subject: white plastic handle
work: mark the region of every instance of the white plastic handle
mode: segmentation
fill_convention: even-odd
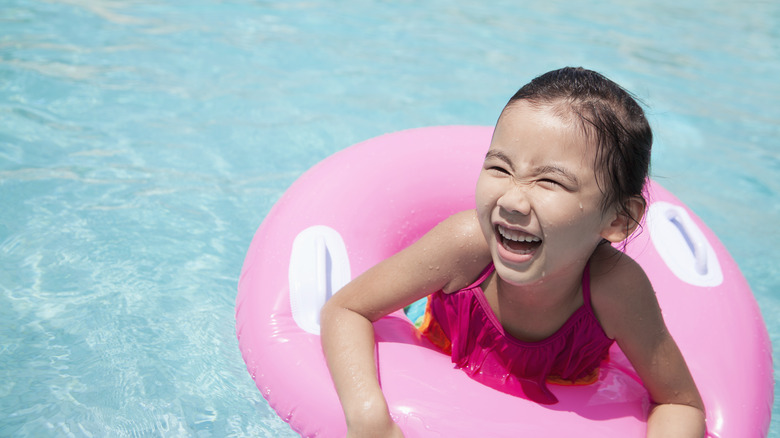
[[[327,263],[327,245],[325,239],[322,235],[316,235],[316,241],[316,286],[317,284],[316,293],[318,297],[324,297],[328,298],[328,286]]]
[[[320,310],[327,300],[351,280],[351,273],[347,250],[340,233],[331,228],[319,225],[307,228],[298,234],[293,243],[288,274],[290,293],[291,312],[295,322],[302,329],[313,334],[320,334]]]
[[[692,227],[696,227],[691,221],[688,215],[683,216],[680,212],[681,208],[669,208],[666,212],[666,218],[677,227],[692,253],[694,261],[694,269],[700,275],[706,275],[708,271],[707,260],[707,254],[706,241],[701,240],[704,236],[700,233],[694,233]]]
[[[704,234],[692,219],[684,207],[665,202],[656,202],[651,205],[647,214],[647,224],[653,244],[669,270],[682,280],[690,284],[704,287],[722,284],[723,276],[719,262],[714,250]]]

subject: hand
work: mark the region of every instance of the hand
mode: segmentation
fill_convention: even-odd
[[[664,437],[681,437],[704,438],[706,431],[706,426],[705,413],[699,408],[685,405],[666,404],[654,406],[651,411],[647,423],[647,438]]]
[[[347,432],[347,438],[363,438],[368,437],[375,438],[403,438],[403,434],[397,424],[393,423],[387,428],[382,428],[382,430],[374,429],[376,430],[369,430],[366,428],[361,427],[359,432],[351,429]]]
[[[365,413],[359,417],[359,420],[348,422],[348,429],[347,438],[403,438],[403,434],[400,428],[392,419],[386,410],[380,414],[378,413],[375,414]]]

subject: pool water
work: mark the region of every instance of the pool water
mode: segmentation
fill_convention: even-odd
[[[680,1],[535,2],[403,1],[208,1],[134,0],[116,3],[94,0],[4,0],[0,18],[0,436],[296,436],[260,396],[243,363],[235,339],[234,304],[239,270],[255,229],[284,190],[308,167],[350,144],[388,132],[423,126],[451,124],[492,125],[506,100],[520,85],[542,72],[565,65],[582,65],[602,72],[638,95],[646,104],[656,137],[652,174],[701,216],[723,241],[744,272],[759,303],[773,343],[776,372],[780,347],[780,272],[780,144],[780,2]],[[775,401],[770,436],[780,438],[780,408]]]

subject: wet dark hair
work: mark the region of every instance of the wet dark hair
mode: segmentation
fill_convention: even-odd
[[[627,202],[634,196],[646,202],[643,189],[649,170],[652,141],[652,132],[643,110],[633,95],[601,74],[582,68],[567,67],[543,74],[524,86],[509,100],[508,107],[519,101],[525,101],[535,106],[550,106],[563,118],[576,116],[587,138],[594,139],[597,148],[594,166],[599,187],[605,195],[602,204],[603,212],[615,205],[618,211],[638,223],[641,218],[634,218],[627,208]]]

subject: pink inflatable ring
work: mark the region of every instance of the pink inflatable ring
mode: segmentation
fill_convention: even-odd
[[[268,214],[251,242],[239,281],[236,311],[238,342],[251,377],[272,408],[302,436],[343,437],[346,431],[345,421],[323,357],[319,336],[319,307],[341,286],[373,265],[410,244],[444,218],[458,211],[474,208],[474,186],[493,131],[489,127],[457,126],[415,129],[378,137],[345,149],[313,167],[295,182]],[[685,356],[706,405],[708,433],[711,437],[766,436],[773,398],[771,346],[759,309],[738,267],[712,232],[682,203],[656,183],[649,182],[650,207],[642,232],[629,243],[626,252],[640,263],[651,278],[669,328]],[[400,310],[376,323],[376,354],[381,383],[393,416],[407,437],[456,436],[643,437],[650,400],[634,370],[616,345],[595,384],[576,387],[550,386],[560,402],[550,407],[501,393],[473,381],[419,334]]]

